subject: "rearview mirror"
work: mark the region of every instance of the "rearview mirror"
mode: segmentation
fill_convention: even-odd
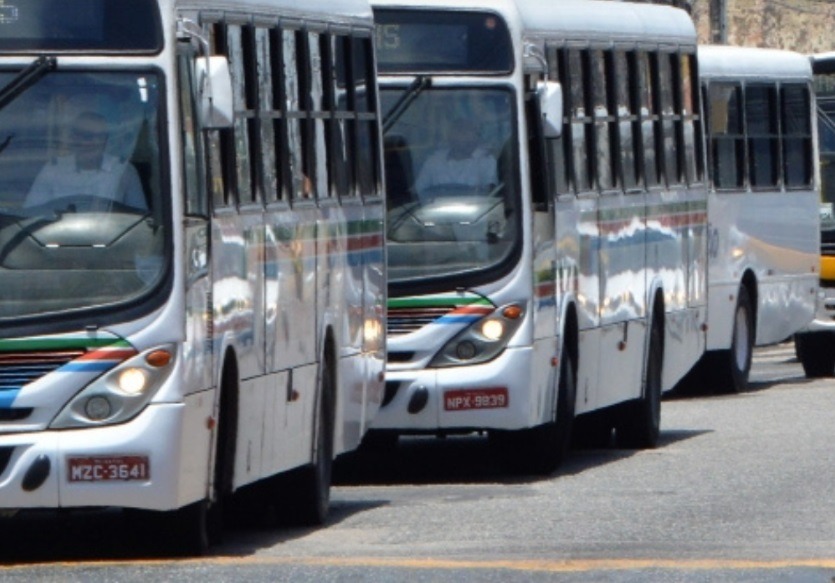
[[[537,86],[537,93],[540,103],[540,109],[542,117],[542,124],[543,134],[545,138],[556,138],[560,137],[562,129],[563,105],[563,98],[561,86],[558,82],[550,81],[540,81]]]
[[[234,119],[234,113],[232,83],[228,60],[225,56],[219,55],[205,57],[198,57],[195,62],[195,72],[197,81],[199,105],[199,112],[201,124],[204,129],[220,129],[232,127]]]

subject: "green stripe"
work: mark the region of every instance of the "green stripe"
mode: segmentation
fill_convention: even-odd
[[[390,298],[387,303],[388,308],[421,308],[445,306],[453,305],[458,306],[466,306],[477,305],[489,307],[493,307],[493,304],[488,300],[479,296],[442,295],[440,296],[414,297],[402,298]]]
[[[127,341],[113,337],[101,337],[97,338],[84,336],[57,336],[55,337],[44,337],[13,339],[0,339],[0,351],[5,352],[20,351],[76,349],[80,347],[89,349],[105,347],[120,347],[127,348],[132,347]]]

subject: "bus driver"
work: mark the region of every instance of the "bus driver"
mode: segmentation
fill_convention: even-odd
[[[71,142],[73,153],[55,158],[44,166],[35,178],[24,203],[24,207],[32,207],[58,198],[77,195],[92,196],[108,201],[116,202],[141,210],[148,208],[140,179],[136,170],[131,164],[105,152],[109,131],[107,120],[101,115],[87,111],[76,118],[71,131]]]
[[[460,118],[452,122],[448,147],[439,149],[426,160],[415,182],[415,190],[421,195],[435,187],[443,185],[458,185],[470,187],[484,192],[498,184],[496,159],[479,143],[480,137],[476,121],[464,118]]]

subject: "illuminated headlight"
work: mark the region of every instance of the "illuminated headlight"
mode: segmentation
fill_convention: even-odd
[[[119,376],[118,383],[119,388],[127,395],[137,395],[143,392],[147,383],[146,376],[142,369],[134,368],[125,369]]]
[[[489,361],[499,355],[505,348],[512,337],[523,321],[523,310],[518,304],[512,304],[497,309],[489,315],[474,323],[450,340],[435,356],[428,366],[435,368],[475,364]]]
[[[504,336],[505,326],[501,320],[497,319],[488,319],[481,324],[481,333],[488,341],[495,342],[499,340]]]
[[[120,364],[92,382],[72,398],[51,423],[51,428],[67,428],[97,426],[124,422],[134,417],[142,411],[163,384],[173,370],[174,346],[168,345],[144,352]]]

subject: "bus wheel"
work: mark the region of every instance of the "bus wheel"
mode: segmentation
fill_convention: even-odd
[[[505,451],[508,462],[520,471],[540,475],[549,475],[557,469],[566,457],[570,446],[576,399],[576,380],[573,362],[564,349],[560,370],[556,419],[549,423],[530,429],[503,435],[503,440],[498,433],[494,441]]]
[[[317,411],[314,460],[313,464],[291,472],[281,480],[279,486],[282,497],[280,521],[301,526],[318,526],[324,523],[328,515],[333,465],[333,449],[335,414],[335,389],[333,381],[333,371],[330,358],[325,358],[322,368],[320,395]]]
[[[715,390],[720,393],[738,393],[743,391],[747,388],[752,359],[754,339],[753,320],[753,312],[750,297],[746,287],[740,286],[738,293],[737,302],[734,314],[734,321],[730,350],[717,352],[717,362],[718,366],[715,370],[718,374],[716,381]]]
[[[807,378],[813,378],[830,377],[835,375],[835,334],[827,332],[809,332],[795,335],[794,339],[796,354],[802,365]]]
[[[194,557],[207,555],[211,543],[216,542],[213,534],[214,528],[218,525],[219,507],[210,507],[208,500],[202,500],[176,510],[168,511],[160,511],[125,509],[125,516],[131,527],[148,533],[155,538],[155,545],[164,555],[180,557]]]
[[[619,446],[632,449],[652,448],[657,445],[660,432],[660,422],[663,351],[663,331],[660,319],[654,317],[650,333],[650,338],[646,366],[646,373],[642,398],[622,405],[618,415],[618,421],[616,427],[616,437]]]

